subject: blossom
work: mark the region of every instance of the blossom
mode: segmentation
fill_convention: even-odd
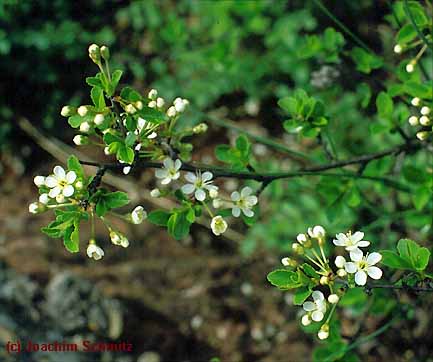
[[[338,303],[339,299],[338,295],[336,294],[330,294],[328,297],[328,302],[332,304],[334,304]]]
[[[158,94],[157,90],[155,89],[151,89],[148,94],[148,98],[153,100],[156,99],[156,98]]]
[[[77,177],[76,173],[74,171],[70,171],[66,173],[64,169],[60,166],[55,166],[53,170],[53,175],[48,176],[45,180],[45,185],[51,189],[49,192],[49,197],[54,198],[60,194],[66,197],[72,196],[74,192],[74,188],[72,185],[75,181]]]
[[[67,117],[72,116],[75,110],[74,107],[68,106],[63,106],[60,113],[63,117]]]
[[[43,204],[48,204],[49,200],[49,197],[47,193],[44,193],[39,196],[39,202]]]
[[[425,116],[429,115],[430,113],[430,108],[427,106],[423,106],[420,111],[421,114]]]
[[[165,100],[163,98],[159,97],[156,100],[156,105],[158,108],[162,108],[164,106],[165,102]]]
[[[39,175],[34,177],[34,181],[35,185],[39,187],[45,185],[45,178],[46,177],[42,176]]]
[[[370,245],[369,241],[362,240],[364,236],[364,232],[358,231],[353,234],[350,232],[346,234],[342,233],[337,234],[335,239],[333,241],[334,244],[338,246],[344,246],[346,250],[350,252],[351,255],[356,253],[359,254],[363,254],[359,247],[366,247]]]
[[[328,324],[324,324],[320,329],[318,333],[318,338],[321,340],[327,339],[329,336],[329,326]]]
[[[322,226],[318,225],[317,225],[312,228],[310,226],[308,229],[308,233],[310,237],[315,238],[323,238],[325,235],[325,230]]]
[[[185,110],[186,107],[189,103],[189,101],[185,99],[179,97],[174,100],[173,104],[176,111],[176,112],[181,113]]]
[[[158,198],[161,194],[160,190],[157,188],[156,188],[152,190],[151,191],[150,193],[151,197],[156,198]]]
[[[421,101],[419,97],[415,97],[411,100],[411,104],[416,107],[420,105]]]
[[[251,194],[253,190],[249,187],[244,187],[240,192],[234,191],[231,195],[231,199],[234,204],[232,207],[232,215],[235,217],[239,217],[242,211],[246,217],[250,217],[254,216],[253,210],[251,210],[253,206],[257,204],[258,200],[257,196]]]
[[[318,322],[322,320],[323,319],[326,312],[326,301],[324,296],[322,292],[318,291],[314,291],[312,294],[313,302],[309,301],[304,302],[303,304],[303,308],[307,313],[306,315],[314,321]],[[306,317],[305,320],[307,319]]]
[[[169,107],[169,108],[166,113],[167,113],[167,116],[172,117],[176,116],[176,108],[173,106]]]
[[[34,203],[29,204],[28,211],[29,209],[29,213],[36,214],[37,214],[43,210],[43,205],[41,203],[37,202],[32,202]]]
[[[382,278],[382,270],[374,265],[378,263],[382,259],[382,255],[376,252],[371,253],[364,256],[362,252],[358,253],[354,253],[350,255],[352,261],[345,263],[345,270],[351,274],[355,274],[355,283],[361,286],[365,285],[367,280],[367,275],[376,280]]]
[[[212,182],[213,174],[207,171],[202,174],[201,172],[196,173],[196,174],[189,172],[185,175],[185,179],[190,183],[185,184],[181,189],[184,194],[190,194],[194,193],[196,200],[200,201],[204,201],[206,197],[206,191],[213,192],[218,189],[216,185],[212,185],[213,180]]]
[[[104,122],[104,118],[105,118],[103,114],[96,114],[94,118],[94,122],[96,125],[100,125]]]
[[[227,228],[227,223],[220,215],[213,217],[211,223],[211,228],[213,233],[218,236],[225,232]]]
[[[410,116],[408,120],[408,121],[410,125],[415,126],[419,124],[419,122],[418,117],[414,116]]]
[[[426,116],[424,115],[420,117],[419,122],[421,125],[426,126],[430,125],[430,119]]]
[[[396,44],[394,47],[394,49],[393,49],[396,54],[400,54],[401,53],[403,49],[401,45],[400,44]]]
[[[83,117],[87,114],[88,110],[87,106],[81,105],[83,106],[81,106],[77,109],[77,113],[82,117]]]
[[[93,242],[94,243],[90,242],[87,248],[87,254],[89,258],[93,258],[95,260],[99,260],[104,256],[104,252],[103,249],[98,246]]]
[[[129,246],[129,240],[122,234],[112,229],[110,229],[110,237],[111,241],[113,244],[121,246],[125,248]]]
[[[85,133],[89,132],[90,128],[90,124],[88,122],[84,122],[80,124],[79,130],[84,133]]]
[[[131,213],[131,220],[133,224],[141,224],[145,217],[146,219],[147,214],[143,207],[141,206],[137,206]]]
[[[155,171],[155,176],[160,179],[162,179],[161,184],[165,185],[169,184],[172,180],[176,180],[180,177],[180,173],[179,171],[182,165],[182,163],[178,158],[174,161],[170,158],[167,157],[163,162],[163,168]]]
[[[74,135],[73,142],[77,145],[84,145],[89,143],[88,137],[81,135],[76,135],[75,137]]]

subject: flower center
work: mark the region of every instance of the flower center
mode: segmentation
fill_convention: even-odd
[[[67,185],[67,181],[65,180],[60,180],[58,183],[60,187],[65,187]]]
[[[358,264],[359,269],[365,269],[368,265],[366,261],[365,260],[361,260]]]

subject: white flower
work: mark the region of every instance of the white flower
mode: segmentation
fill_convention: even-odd
[[[141,206],[137,206],[131,213],[131,220],[133,224],[141,224],[145,217],[146,219],[147,214],[143,207]]]
[[[412,73],[414,71],[415,67],[415,64],[417,63],[411,62],[405,66],[407,67],[405,68],[408,73]]]
[[[424,126],[428,126],[430,123],[430,119],[426,116],[424,115],[420,117],[419,122],[420,124]]]
[[[426,106],[423,106],[420,111],[421,114],[425,116],[430,114],[430,108]]]
[[[326,301],[322,292],[318,291],[314,291],[312,294],[313,302],[309,301],[304,302],[303,307],[304,310],[306,311],[313,321],[319,322],[323,319],[326,312]]]
[[[418,106],[420,105],[420,101],[421,101],[419,97],[415,97],[411,100],[411,104],[414,106]]]
[[[159,97],[158,97],[156,101],[156,105],[158,108],[162,108],[164,106],[165,102],[165,100],[163,98]]]
[[[334,244],[338,246],[344,246],[346,250],[350,252],[351,255],[356,253],[358,254],[362,254],[362,251],[358,248],[365,247],[371,245],[369,241],[362,240],[364,236],[364,232],[358,231],[353,234],[350,232],[346,234],[342,233],[337,234],[335,239],[333,241]]]
[[[394,49],[393,49],[396,54],[400,54],[401,53],[403,49],[401,45],[400,44],[396,44],[394,47]]]
[[[323,238],[325,235],[325,230],[322,226],[318,225],[317,225],[312,228],[310,226],[308,229],[308,234],[313,238]]]
[[[212,185],[213,181],[212,182],[213,175],[211,172],[207,171],[202,174],[201,172],[196,173],[196,174],[189,172],[185,175],[185,179],[190,182],[181,187],[182,192],[188,195],[194,193],[194,197],[199,201],[204,201],[206,197],[206,190],[210,192],[213,190],[218,190],[217,186]]]
[[[418,125],[419,122],[418,117],[414,116],[410,116],[412,117],[409,117],[408,121],[410,125],[414,126]]]
[[[129,240],[122,234],[111,229],[110,230],[110,234],[109,234],[111,241],[113,244],[121,246],[125,248],[129,246]]]
[[[74,192],[74,188],[72,185],[75,181],[77,177],[76,173],[73,171],[69,171],[67,174],[61,166],[55,166],[53,171],[53,175],[48,176],[45,180],[45,185],[51,189],[49,192],[49,197],[54,198],[59,194],[63,194],[63,196],[68,197],[72,196]]]
[[[74,135],[73,142],[77,145],[83,145],[88,144],[88,137],[81,135],[76,135],[75,137]]]
[[[46,205],[49,201],[49,197],[47,193],[44,193],[39,196],[39,202]]]
[[[160,190],[157,188],[156,188],[152,190],[151,191],[150,193],[151,197],[156,198],[158,198],[161,194]]]
[[[211,224],[211,228],[213,233],[218,236],[225,232],[227,228],[227,222],[220,216],[216,216],[212,218]]]
[[[182,162],[178,159],[177,158],[174,162],[171,158],[166,158],[163,162],[164,167],[155,171],[155,176],[160,179],[162,179],[161,184],[165,185],[169,184],[172,180],[176,180],[180,177],[180,173],[179,171],[182,165]]]
[[[303,233],[297,235],[297,240],[301,245],[307,242],[308,238],[307,240],[307,235]]]
[[[34,177],[34,181],[35,185],[39,187],[44,185],[45,183],[45,178],[46,177],[42,176],[39,175]]]
[[[79,130],[84,133],[85,133],[89,132],[90,128],[90,124],[88,122],[84,122],[80,124]]]
[[[336,294],[330,294],[328,297],[328,302],[332,304],[334,304],[338,303],[339,299],[338,295]]]
[[[154,98],[155,100],[158,94],[157,90],[155,89],[151,89],[148,94],[148,98],[153,100]]]
[[[167,113],[167,116],[172,117],[176,116],[176,110],[174,106],[173,106],[169,107],[169,108],[166,113]]]
[[[174,107],[177,112],[181,113],[185,110],[186,106],[190,103],[185,99],[182,99],[178,97],[178,98],[175,99],[173,103]]]
[[[85,106],[83,105],[79,107],[77,111],[78,114],[82,117],[83,117],[87,114],[88,110],[89,109]]]
[[[102,248],[93,243],[89,243],[88,247],[87,248],[87,254],[89,258],[93,258],[95,260],[99,260],[104,256],[104,252]]]
[[[328,330],[320,329],[318,333],[318,338],[321,340],[327,339],[329,336],[329,332]]]
[[[100,125],[104,122],[104,118],[105,118],[103,114],[96,114],[94,118],[94,122],[96,125]]]
[[[335,261],[335,265],[339,268],[344,268],[344,267],[346,263],[346,259],[342,256],[340,256],[340,255],[336,257]]]
[[[39,206],[40,206],[38,202],[34,202],[30,204],[29,203],[28,211],[29,209],[29,213],[36,214],[39,212]]]
[[[255,195],[251,195],[252,191],[251,187],[244,187],[240,193],[236,191],[231,194],[231,199],[234,204],[232,207],[232,215],[235,217],[239,217],[242,211],[246,217],[250,217],[254,216],[253,210],[251,210],[253,206],[257,204],[258,199]]]
[[[361,286],[365,285],[367,280],[367,275],[376,280],[382,278],[382,270],[374,265],[378,263],[382,258],[381,254],[374,252],[365,256],[361,253],[355,253],[350,255],[352,261],[345,263],[345,268],[348,273],[355,274],[355,283]]]

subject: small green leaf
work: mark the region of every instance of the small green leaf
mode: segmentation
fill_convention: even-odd
[[[296,288],[302,286],[302,283],[299,282],[299,278],[297,273],[284,269],[279,269],[269,273],[267,276],[268,281],[273,285],[281,289],[291,289]]]
[[[150,222],[156,225],[163,226],[167,226],[168,221],[172,213],[161,210],[156,210],[149,213],[147,219]]]
[[[387,250],[383,250],[379,253],[382,255],[382,259],[381,263],[391,268],[398,269],[410,269],[410,265],[406,260],[402,258],[396,253],[392,251]]]
[[[121,92],[120,95],[121,98],[131,103],[136,102],[142,99],[142,98],[139,92],[138,92],[131,87],[124,87]]]
[[[427,204],[431,198],[432,196],[432,191],[429,187],[425,187],[424,186],[417,188],[413,194],[412,195],[412,200],[414,205],[417,210],[422,210]]]
[[[189,233],[191,222],[189,222],[187,216],[189,211],[180,211],[182,212],[175,211],[170,217],[167,223],[167,228],[169,233],[177,240],[179,240],[187,236]]]
[[[392,99],[387,93],[382,91],[383,92],[380,92],[376,100],[376,104],[379,116],[384,119],[390,119],[392,115],[393,109],[393,103]]]
[[[168,121],[168,118],[165,113],[162,112],[156,109],[145,106],[141,110],[137,110],[137,114],[148,122],[156,124],[160,124]]]
[[[114,95],[117,87],[122,75],[122,71],[120,70],[115,70],[112,74],[111,79],[111,83],[110,83],[108,95],[110,96]]]
[[[106,106],[103,92],[102,88],[97,87],[93,87],[91,90],[91,98],[96,108],[99,110],[103,109]]]
[[[68,158],[67,163],[68,169],[75,172],[76,173],[78,178],[84,178],[84,172],[82,166],[79,161],[77,157],[73,155],[72,155]]]
[[[370,53],[359,47],[356,47],[351,50],[351,56],[356,65],[356,69],[364,73],[368,74],[374,69],[382,67],[383,63],[382,59]]]
[[[397,34],[396,41],[397,44],[404,45],[410,42],[416,38],[417,37],[417,33],[415,29],[412,24],[408,23],[401,28]]]
[[[129,199],[127,193],[119,191],[115,191],[115,192],[108,193],[103,195],[103,197],[109,209],[118,208],[124,206],[128,204],[130,200]]]
[[[311,294],[312,292],[310,289],[306,288],[299,288],[301,289],[297,290],[294,296],[293,301],[294,305],[302,305],[305,301]]]
[[[116,154],[117,158],[120,160],[126,162],[124,163],[132,164],[134,160],[134,152],[132,148],[128,147],[123,144],[121,144],[118,148]]]

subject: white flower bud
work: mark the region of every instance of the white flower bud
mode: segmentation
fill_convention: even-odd
[[[213,198],[212,205],[215,209],[220,208],[223,204],[222,200],[220,199],[215,198],[214,200]]]
[[[75,111],[75,108],[70,106],[63,106],[60,113],[63,117],[69,117],[73,115]]]
[[[420,104],[420,99],[419,97],[415,97],[411,100],[411,104],[414,106],[419,106]]]
[[[410,125],[415,126],[419,124],[418,117],[414,116],[410,116],[412,117],[409,117],[408,121]]]
[[[218,197],[218,190],[216,189],[210,189],[209,191],[209,195],[211,198],[215,198]]]
[[[104,148],[104,154],[108,156],[109,155],[110,155],[109,147],[107,146],[105,147]]]
[[[88,107],[83,105],[78,108],[77,113],[82,117],[86,116],[86,115],[88,111]]]
[[[430,114],[430,108],[426,106],[423,106],[421,109],[420,113],[423,115],[425,115],[425,116]]]
[[[306,241],[307,243],[307,235],[302,233],[300,234],[298,234],[297,237],[297,241],[301,244],[305,243]]]
[[[143,108],[143,102],[139,100],[140,101],[136,101],[135,104],[134,104],[137,109],[140,110]]]
[[[88,122],[84,122],[80,124],[79,130],[84,133],[85,133],[89,132],[90,128],[90,124]]]
[[[197,125],[193,128],[193,133],[197,134],[204,133],[208,130],[208,127],[206,123],[201,123]]]
[[[426,126],[430,125],[431,124],[430,120],[427,116],[423,115],[425,116],[420,117],[419,121],[421,125]]]
[[[152,190],[151,191],[150,193],[151,197],[156,198],[160,197],[161,193],[159,189],[157,188],[156,188]]]
[[[89,143],[89,141],[88,137],[81,135],[77,135],[73,138],[73,142],[77,145],[84,145]]]
[[[301,324],[305,326],[307,326],[311,324],[311,320],[309,316],[306,313],[301,319]]]
[[[100,62],[100,58],[101,54],[100,55],[100,50],[99,46],[95,44],[91,44],[88,49],[89,57],[91,58],[93,62],[97,64]]]
[[[393,49],[396,54],[400,54],[401,53],[403,49],[401,45],[400,44],[396,44],[394,47],[394,49]]]
[[[44,193],[39,196],[39,202],[46,205],[47,203],[48,205],[49,199],[48,194],[46,193]]]
[[[122,169],[124,170],[122,170],[125,175],[129,174],[131,170],[131,167],[129,166],[127,166]]]
[[[339,277],[345,277],[347,274],[348,273],[344,270],[346,269],[338,269],[337,274]]]
[[[329,333],[328,331],[320,330],[318,333],[318,338],[321,340],[327,339],[329,337]]]
[[[167,115],[170,117],[172,117],[176,116],[176,108],[173,106],[171,106],[167,111]]]
[[[417,133],[416,132],[416,136],[419,140],[423,141],[427,139],[429,135],[430,134],[426,131],[422,131]]]
[[[34,180],[35,185],[39,187],[44,185],[45,183],[45,177],[43,176],[37,175],[39,176],[35,176],[33,182]]]
[[[151,101],[148,103],[148,107],[152,108],[156,108],[157,104],[156,101]]]
[[[406,65],[406,70],[408,73],[412,73],[413,72],[415,68],[416,62],[412,61],[410,63]]]
[[[109,60],[110,56],[109,48],[106,46],[101,46],[100,51],[100,53],[103,59],[107,61]]]
[[[148,94],[148,98],[152,100],[156,99],[156,98],[158,94],[157,90],[155,89],[151,89]]]
[[[77,190],[81,190],[83,188],[83,184],[82,181],[78,181],[75,183],[75,187]]]
[[[336,294],[332,294],[328,296],[328,302],[332,304],[334,304],[338,303],[339,299],[338,295]]]
[[[176,98],[174,102],[174,106],[177,112],[181,113],[182,112],[185,110],[187,103],[185,103],[183,99],[179,98]]]
[[[211,223],[211,228],[213,233],[218,236],[225,232],[227,228],[227,223],[220,215],[213,217]]]
[[[45,207],[44,205],[38,202],[34,202],[30,204],[29,203],[28,211],[33,214],[37,214],[43,211],[44,211]]]
[[[286,266],[290,266],[290,258],[286,257],[284,257],[281,261],[282,265]]]
[[[105,118],[103,114],[96,114],[94,118],[94,123],[97,125],[101,125],[104,121]]]
[[[95,44],[91,44],[88,49],[88,52],[91,53],[96,53],[100,51],[99,48],[99,46]]]
[[[56,201],[57,203],[61,203],[65,202],[65,198],[63,194],[60,194],[56,196]]]
[[[147,217],[147,213],[146,212],[142,206],[137,206],[131,213],[130,217],[133,224],[139,224]]]
[[[95,260],[99,260],[104,256],[104,252],[103,249],[96,245],[94,240],[93,239],[89,241],[89,244],[87,248],[87,253],[88,257],[93,259]]]
[[[129,105],[126,105],[125,110],[127,113],[132,114],[136,112],[136,108],[131,104],[127,104]]]
[[[329,281],[328,277],[326,276],[322,276],[320,279],[320,284],[323,285],[327,285]]]
[[[159,97],[156,100],[156,105],[158,108],[162,108],[164,106],[165,102],[165,100],[163,98]]]

